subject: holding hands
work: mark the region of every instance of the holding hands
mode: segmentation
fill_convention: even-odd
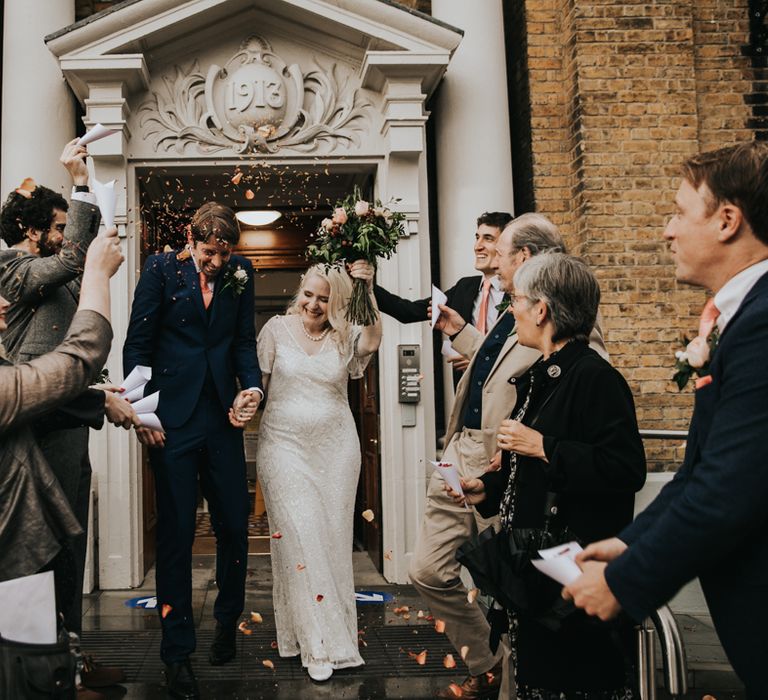
[[[497,439],[497,443],[500,449],[515,452],[521,455],[538,458],[548,462],[543,446],[543,435],[539,432],[522,424],[520,421],[508,419],[501,423]]]
[[[258,391],[244,390],[237,395],[229,412],[228,416],[231,424],[237,428],[244,428],[247,424],[254,416],[257,410],[261,400],[261,395]]]

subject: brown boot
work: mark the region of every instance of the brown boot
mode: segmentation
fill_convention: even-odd
[[[76,699],[79,700],[107,700],[106,695],[99,692],[88,689],[81,685],[77,686]]]
[[[126,676],[122,669],[115,667],[103,666],[94,661],[93,657],[84,654],[83,661],[84,666],[81,675],[82,684],[89,688],[103,688],[119,684],[126,680]]]
[[[487,672],[476,676],[469,675],[461,685],[452,684],[438,691],[436,695],[437,698],[462,698],[462,700],[497,700],[502,679],[502,663],[500,660],[494,667]]]

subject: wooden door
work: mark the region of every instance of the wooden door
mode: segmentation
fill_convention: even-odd
[[[380,480],[378,400],[378,379],[377,356],[374,355],[362,378],[350,383],[350,403],[357,423],[361,446],[361,472],[357,494],[354,523],[356,541],[366,550],[379,571],[383,570],[382,547],[382,521]],[[367,510],[374,512],[374,518],[370,523],[360,515]]]

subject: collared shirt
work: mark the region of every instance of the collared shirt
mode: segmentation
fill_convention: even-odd
[[[466,407],[463,419],[463,426],[472,429],[481,429],[483,386],[498,358],[502,348],[514,326],[514,316],[510,313],[506,313],[502,319],[488,332],[483,343],[477,351],[471,374]]]
[[[189,252],[191,259],[195,267],[196,272],[199,275],[201,271],[199,267],[196,259],[191,248],[188,243],[185,247]],[[215,280],[211,279],[206,276],[206,282],[209,289],[213,292],[215,285]]]
[[[755,264],[743,270],[731,278],[717,293],[714,298],[715,305],[720,312],[717,322],[721,334],[727,324],[733,317],[751,289],[762,276],[768,272],[768,258]]]
[[[499,279],[495,274],[491,278],[491,284],[489,292],[489,300],[486,319],[486,328],[491,329],[498,319],[498,312],[496,308],[503,300],[504,296],[504,292],[501,288]],[[473,305],[472,318],[472,323],[476,328],[478,325],[478,316],[481,303],[483,286],[485,279],[484,277],[480,284],[478,294]]]

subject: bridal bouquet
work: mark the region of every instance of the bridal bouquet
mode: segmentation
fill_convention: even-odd
[[[403,213],[393,211],[377,200],[373,203],[363,200],[359,188],[355,187],[354,192],[336,204],[331,217],[323,219],[317,231],[312,236],[314,242],[307,247],[307,254],[310,259],[330,265],[340,262],[353,262],[357,260],[364,260],[375,266],[377,257],[390,258],[395,251],[400,237],[405,235],[403,224],[405,217]],[[352,293],[346,312],[347,321],[360,325],[371,325],[377,320],[378,316],[369,296],[365,280],[355,279]]]

